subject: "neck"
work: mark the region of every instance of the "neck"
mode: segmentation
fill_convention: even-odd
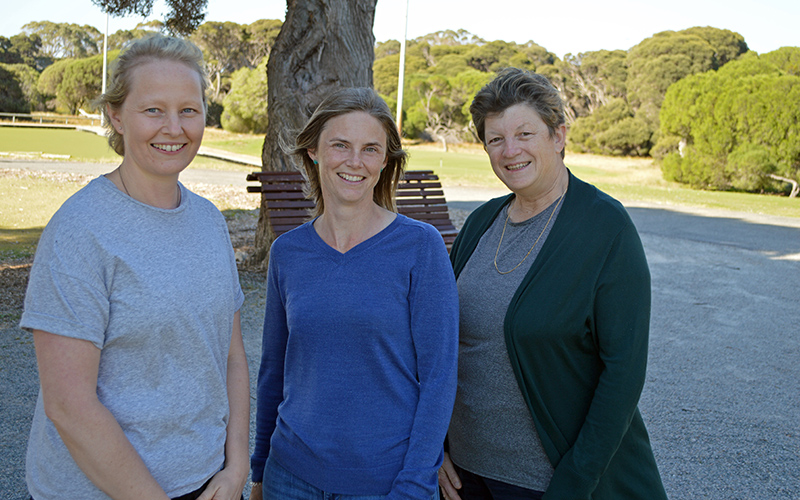
[[[180,189],[177,182],[177,177],[173,178],[158,179],[140,178],[134,169],[125,167],[124,161],[118,168],[106,176],[123,192],[132,198],[151,206],[166,209],[174,209],[180,205],[181,197]]]
[[[394,219],[396,215],[372,202],[368,209],[361,207],[325,207],[324,213],[318,217],[313,226],[318,234],[327,244],[341,253],[344,253],[375,235],[388,226]]]
[[[509,217],[512,222],[521,222],[527,220],[540,213],[565,194],[569,181],[569,176],[566,167],[559,170],[559,174],[542,186],[544,188],[533,195],[527,195],[523,193],[515,193],[515,198],[509,208]]]

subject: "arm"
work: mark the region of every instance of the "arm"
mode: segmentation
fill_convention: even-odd
[[[450,421],[456,391],[458,334],[458,297],[455,281],[441,237],[434,231],[427,232],[427,244],[419,246],[417,259],[411,278],[411,289],[409,294],[411,330],[417,361],[417,374],[419,382],[419,400],[410,435],[404,466],[395,480],[387,499],[414,499],[429,498],[435,491],[438,469],[442,462],[444,440]]]
[[[33,333],[45,412],[54,425],[77,465],[98,488],[114,499],[169,499],[152,476],[114,417],[97,398],[97,380],[101,351],[90,342],[61,336],[35,329]]]
[[[634,226],[629,222],[612,242],[597,281],[593,314],[598,354],[604,364],[586,418],[574,444],[558,463],[545,498],[571,498],[588,500],[618,449],[634,416],[645,378],[649,331],[650,305],[650,276],[642,245]]]
[[[252,481],[261,482],[265,465],[270,449],[270,440],[276,425],[278,405],[283,401],[283,378],[288,332],[286,313],[278,284],[278,264],[273,260],[277,249],[273,246],[270,256],[268,271],[265,315],[262,342],[262,354],[257,383],[257,405],[255,447],[251,459]]]
[[[206,489],[197,500],[235,500],[240,498],[248,476],[249,424],[250,407],[249,376],[247,361],[242,338],[240,312],[236,311],[234,318],[233,329],[227,363],[227,387],[230,412],[225,449],[226,458],[223,470],[216,474]]]

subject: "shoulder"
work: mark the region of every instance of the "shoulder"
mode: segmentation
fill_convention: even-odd
[[[621,202],[594,186],[570,174],[570,183],[568,195],[564,203],[565,219],[570,218],[572,223],[583,226],[592,226],[597,229],[603,229],[616,233],[626,227],[634,225],[629,215]]]
[[[398,225],[398,232],[405,237],[420,240],[427,240],[436,238],[440,238],[438,230],[432,225],[409,217],[398,213],[396,216],[396,221]]]
[[[281,256],[287,254],[294,254],[300,252],[307,252],[312,242],[310,231],[314,231],[312,219],[291,230],[277,237],[273,242],[270,248],[270,258]]]

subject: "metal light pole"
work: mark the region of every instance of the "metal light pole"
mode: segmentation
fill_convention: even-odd
[[[402,138],[402,110],[404,86],[404,75],[405,57],[407,33],[408,17],[409,4],[410,0],[406,0],[404,36],[401,45],[399,70],[398,89],[398,97],[396,119],[396,124],[400,135]]]

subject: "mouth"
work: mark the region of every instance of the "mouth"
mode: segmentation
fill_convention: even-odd
[[[508,170],[513,172],[521,170],[530,165],[530,161],[526,161],[528,162],[523,162],[507,165],[504,167]]]
[[[352,182],[354,183],[359,182],[365,179],[365,177],[363,176],[356,175],[339,172],[337,175],[344,180],[348,182]]]
[[[152,143],[151,146],[161,151],[168,152],[175,152],[183,149],[186,144],[160,144]]]

